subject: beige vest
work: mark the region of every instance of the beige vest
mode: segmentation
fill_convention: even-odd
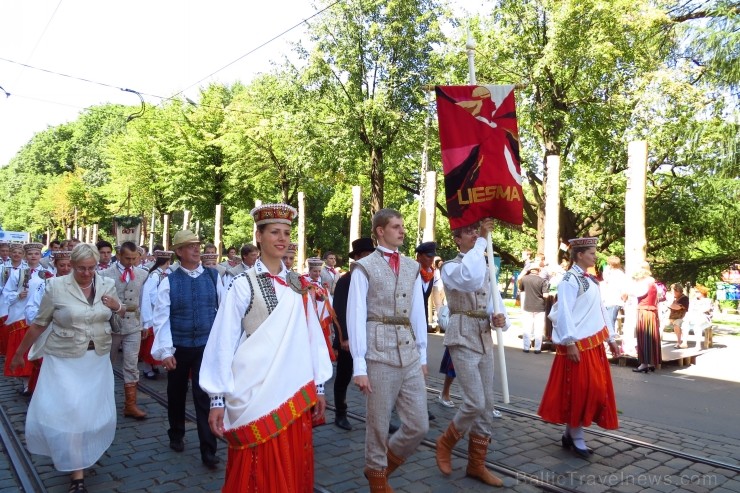
[[[353,265],[363,271],[368,279],[367,310],[367,322],[366,326],[367,344],[366,360],[398,367],[406,367],[416,362],[419,358],[419,353],[416,347],[414,333],[410,323],[410,317],[414,284],[419,272],[419,263],[405,256],[400,257],[399,276],[395,275],[380,251],[376,252],[358,261]]]
[[[490,289],[489,272],[485,273],[485,281],[482,287],[473,292],[467,292],[450,289],[444,285],[445,294],[450,313],[449,325],[445,333],[444,346],[463,346],[479,353],[485,353],[492,349],[492,341],[490,319],[486,312]],[[462,256],[458,255],[455,259],[450,260],[451,263],[461,263]]]
[[[134,280],[127,282],[121,281],[121,273],[115,262],[112,266],[99,273],[103,276],[114,280],[116,292],[120,301],[126,305],[126,312],[121,321],[121,335],[131,334],[142,330],[140,310],[140,304],[143,286],[148,277],[148,273],[144,269],[137,267],[133,267],[134,275]],[[115,313],[112,317],[119,317]]]

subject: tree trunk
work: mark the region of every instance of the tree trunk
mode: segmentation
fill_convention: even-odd
[[[375,146],[371,148],[370,156],[371,164],[371,203],[372,213],[374,214],[383,208],[384,194],[384,181],[383,158],[383,149]]]

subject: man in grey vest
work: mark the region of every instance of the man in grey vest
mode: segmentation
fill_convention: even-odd
[[[382,209],[373,216],[372,231],[378,246],[373,253],[355,263],[351,280],[347,305],[347,322],[353,365],[354,382],[367,397],[367,417],[364,473],[370,484],[370,491],[391,491],[387,481],[388,476],[413,453],[429,429],[425,383],[427,334],[419,267],[414,260],[399,254],[398,249],[404,242],[405,234],[403,219],[399,212],[391,209]],[[388,432],[391,412],[394,407],[403,425],[388,439]]]
[[[327,251],[323,256],[324,264],[320,272],[321,283],[327,290],[330,296],[333,297],[334,295],[336,284],[340,277],[340,276],[336,269],[337,258],[335,253],[331,251]]]
[[[453,230],[453,238],[461,253],[457,257],[442,264],[441,276],[450,312],[450,316],[444,339],[444,345],[448,348],[455,368],[457,381],[462,390],[463,402],[446,431],[437,441],[436,460],[438,467],[443,474],[450,475],[452,471],[451,450],[457,442],[469,431],[467,475],[491,486],[503,486],[503,481],[485,468],[485,460],[492,433],[492,414],[494,402],[493,388],[494,366],[491,326],[507,329],[509,324],[505,313],[494,313],[493,296],[499,296],[499,306],[504,307],[498,289],[491,293],[489,270],[485,259],[486,239],[493,226],[493,219],[484,219],[480,225],[480,232],[476,225]]]
[[[209,468],[216,468],[220,460],[216,455],[217,443],[208,423],[210,408],[210,398],[201,388],[199,382],[202,357],[218,308],[218,274],[216,269],[202,266],[200,260],[200,241],[197,235],[187,230],[176,232],[173,242],[173,248],[180,262],[180,267],[163,279],[159,286],[153,316],[155,339],[150,353],[156,359],[162,361],[162,365],[168,373],[168,384],[167,389],[170,448],[178,452],[184,452],[185,412],[188,381],[192,380],[193,400],[196,412],[196,421],[202,462]]]
[[[113,365],[117,364],[119,359],[118,347],[122,347],[125,399],[124,416],[140,419],[145,419],[147,414],[137,406],[137,387],[139,379],[138,358],[141,342],[145,330],[142,326],[140,312],[142,289],[148,275],[148,271],[136,266],[139,260],[137,246],[132,242],[126,241],[117,249],[117,262],[99,273],[103,276],[113,279],[119,299],[126,307],[126,312],[123,318],[114,313],[111,323],[119,330],[112,334],[112,345],[113,349],[110,354]]]

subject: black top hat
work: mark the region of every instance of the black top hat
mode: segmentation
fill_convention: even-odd
[[[352,250],[348,256],[354,260],[360,254],[364,252],[373,252],[375,249],[371,238],[367,237],[364,237],[357,239],[352,242]]]
[[[416,253],[424,254],[428,256],[432,257],[436,256],[436,242],[424,242],[419,244],[415,250]]]

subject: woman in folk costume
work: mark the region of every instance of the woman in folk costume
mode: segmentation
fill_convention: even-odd
[[[71,251],[58,251],[54,253],[55,275],[51,275],[50,270],[43,273],[29,281],[29,294],[25,309],[25,315],[26,321],[29,326],[32,324],[38,313],[43,297],[45,293],[48,280],[54,277],[62,277],[70,273],[72,269],[71,262]],[[37,351],[33,347],[29,352],[29,359],[32,363],[33,367],[31,378],[28,387],[29,391],[33,393],[37,384],[43,359],[42,351]]]
[[[8,333],[8,338],[4,371],[5,376],[20,377],[23,382],[23,389],[19,392],[25,396],[30,396],[28,385],[32,371],[32,365],[25,354],[24,359],[24,365],[11,369],[10,363],[26,333],[28,329],[25,314],[25,307],[30,293],[28,289],[30,280],[45,271],[40,265],[41,251],[44,246],[40,243],[26,243],[23,248],[27,264],[18,269],[12,271],[3,289],[3,297],[8,306],[8,316],[5,329]]]
[[[583,428],[595,423],[604,429],[617,429],[618,423],[615,400],[609,364],[603,344],[607,340],[614,357],[619,356],[619,348],[615,340],[614,329],[601,300],[598,282],[586,270],[596,265],[596,250],[597,238],[579,238],[570,240],[571,267],[558,285],[558,300],[550,314],[553,325],[552,341],[556,346],[556,355],[538,412],[544,421],[566,425],[561,440],[563,448],[572,449],[579,457],[588,458],[592,452],[586,445]]]
[[[305,280],[312,285],[311,296],[313,300],[313,304],[320,322],[329,353],[332,362],[336,361],[336,356],[331,344],[332,334],[332,323],[336,316],[333,310],[331,297],[326,285],[322,282],[321,275],[323,260],[317,257],[313,257],[306,260],[309,267],[309,272]]]
[[[291,223],[298,211],[286,204],[266,204],[251,210],[257,229],[256,237],[261,247],[261,256],[253,268],[237,276],[223,297],[204,353],[199,384],[212,397],[209,423],[214,434],[224,437],[230,445],[223,492],[308,493],[313,491],[312,415],[322,416],[326,406],[322,384],[332,376],[332,367],[319,320],[311,304],[306,282],[297,274],[287,270],[281,260],[290,242]]]
[[[643,372],[654,371],[656,366],[661,363],[661,340],[658,312],[658,295],[657,286],[647,262],[643,262],[639,269],[633,276],[632,294],[637,300],[637,316],[636,331],[638,360],[641,364],[631,371],[635,372]]]
[[[151,354],[154,339],[153,326],[153,312],[157,297],[157,290],[162,280],[166,277],[171,260],[174,254],[173,251],[164,250],[160,245],[154,252],[155,262],[150,268],[148,277],[142,289],[141,315],[142,325],[145,328],[147,335],[141,342],[139,355],[139,359],[144,365],[144,377],[151,380],[156,379],[159,372],[158,366],[161,366],[162,362],[154,358]]]
[[[0,294],[12,272],[21,268],[23,261],[23,249],[22,245],[16,244],[0,243],[0,252],[7,252],[10,256],[6,259],[3,254],[0,265]],[[0,354],[5,355],[7,350],[8,330],[6,323],[8,316],[8,304],[4,296],[0,296]]]
[[[126,306],[118,300],[113,280],[103,277],[96,270],[100,256],[95,246],[83,243],[76,246],[71,253],[72,274],[54,278],[47,283],[38,313],[13,357],[11,365],[14,369],[24,365],[24,353],[36,342],[35,350],[43,351],[44,360],[38,382],[37,392],[31,401],[26,418],[25,435],[28,449],[31,453],[50,456],[57,470],[71,472],[70,493],[85,493],[84,470],[96,463],[112,443],[116,428],[116,411],[113,375],[110,356],[112,342],[110,319],[114,312],[120,316],[126,314]]]

